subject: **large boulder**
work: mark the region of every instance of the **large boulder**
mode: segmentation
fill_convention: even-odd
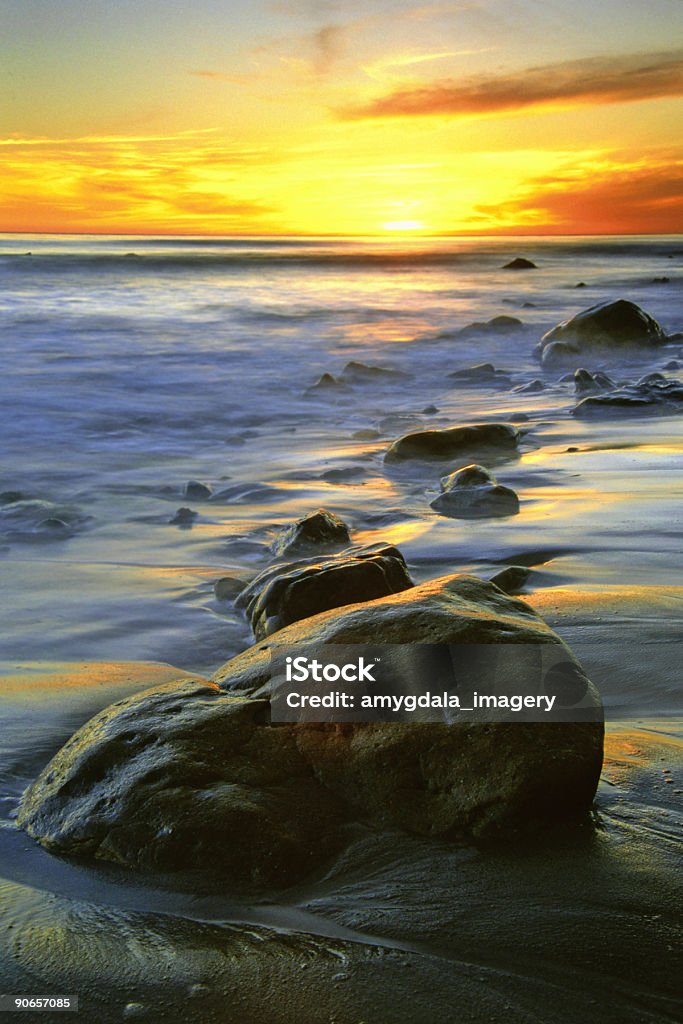
[[[508,456],[516,450],[520,437],[520,431],[509,423],[498,423],[494,422],[459,426],[442,429],[433,429],[409,433],[393,442],[385,456],[385,461],[398,461],[412,459],[442,459],[459,456],[490,452],[494,454]]]
[[[599,698],[562,642],[529,606],[487,582],[469,576],[448,576],[373,602],[328,611],[291,625],[227,662],[212,681],[192,680],[153,688],[105,709],[75,734],[25,792],[18,815],[19,824],[45,847],[58,854],[99,858],[136,867],[161,869],[202,868],[230,879],[269,884],[291,883],[324,861],[343,841],[343,823],[358,818],[375,828],[397,828],[428,836],[485,836],[584,816],[590,807],[601,769],[603,732]],[[592,719],[545,722],[317,724],[269,725],[270,661],[271,646],[329,644],[405,644],[407,660],[419,654],[419,644],[556,645],[574,678],[584,687]]]
[[[559,324],[544,335],[536,350],[544,365],[551,367],[576,363],[576,357],[583,354],[604,353],[625,348],[652,347],[666,344],[667,338],[660,324],[640,307],[631,301],[623,299],[599,304],[582,311],[572,318]]]
[[[430,503],[433,509],[443,515],[455,518],[472,518],[506,516],[516,514],[519,510],[519,499],[512,489],[498,484],[494,476],[484,467],[477,465],[471,465],[462,468],[441,479],[442,493]]]
[[[385,545],[376,545],[372,547],[351,549],[326,559],[315,558],[270,567],[258,575],[238,596],[236,606],[244,609],[251,624],[256,639],[260,639],[292,623],[330,609],[383,597],[407,589],[413,585],[403,557],[396,547]]]
[[[335,514],[321,508],[306,515],[280,532],[273,543],[274,554],[283,555],[322,547],[339,546],[350,542],[350,533],[347,525]]]

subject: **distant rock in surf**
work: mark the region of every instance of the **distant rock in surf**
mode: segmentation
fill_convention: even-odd
[[[321,375],[317,382],[309,387],[307,391],[333,391],[346,390],[346,385],[340,380],[336,378],[331,374],[327,372]]]
[[[665,377],[659,373],[652,373],[631,384],[622,385],[596,395],[591,395],[582,399],[573,410],[573,415],[583,418],[605,414],[671,414],[683,410],[683,382]]]
[[[579,368],[574,371],[573,380],[576,394],[583,394],[589,392],[596,392],[613,389],[615,386],[614,382],[605,374],[599,371],[594,374],[583,368]]]
[[[531,569],[525,566],[512,565],[507,567],[491,577],[490,582],[494,584],[505,593],[510,594],[515,594],[519,592],[525,584],[531,573]]]
[[[398,380],[407,378],[408,374],[398,370],[376,366],[372,366],[356,361],[349,361],[342,371],[339,378],[343,382],[355,384],[362,383],[371,383],[382,379],[391,380]]]
[[[522,257],[518,257],[503,265],[503,269],[519,270],[532,269],[537,269],[537,266],[529,259]]]
[[[186,485],[184,492],[184,496],[189,500],[196,501],[207,500],[211,497],[213,492],[211,487],[204,483],[195,480],[191,480]]]
[[[335,514],[321,508],[308,514],[286,528],[278,535],[273,543],[273,552],[280,556],[312,547],[337,546],[349,543],[350,539],[349,527]]]
[[[534,393],[542,391],[545,389],[545,382],[537,378],[512,389],[514,393]]]
[[[449,428],[418,431],[407,434],[393,442],[385,456],[385,461],[391,462],[412,459],[443,459],[470,453],[489,451],[500,454],[509,454],[516,450],[520,437],[519,431],[509,423],[498,423],[494,422],[459,426]]]
[[[453,332],[453,336],[460,338],[475,337],[486,334],[492,334],[505,335],[517,332],[524,327],[524,323],[518,318],[506,315],[499,315],[487,321],[475,321],[458,330]]]
[[[660,324],[636,304],[627,300],[617,300],[596,305],[582,311],[572,318],[561,323],[545,334],[536,349],[536,353],[541,359],[544,366],[553,367],[575,362],[580,354],[602,353],[637,348],[649,348],[666,344],[667,338]]]
[[[256,577],[238,596],[236,606],[244,609],[256,639],[260,639],[292,623],[330,609],[375,599],[406,590],[413,585],[401,552],[395,547],[382,544],[364,548],[350,548],[333,557],[310,559],[270,567]]]
[[[170,521],[170,525],[175,525],[183,527],[191,527],[198,516],[198,513],[188,507],[180,507]]]
[[[442,493],[430,503],[434,510],[445,516],[456,518],[482,518],[514,515],[519,512],[519,499],[512,489],[498,484],[496,480],[490,472],[480,465],[468,465],[441,479]]]

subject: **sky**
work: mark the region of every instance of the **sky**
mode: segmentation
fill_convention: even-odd
[[[433,0],[131,0],[0,0],[0,231],[215,235],[592,234],[679,233],[683,228],[683,0]]]

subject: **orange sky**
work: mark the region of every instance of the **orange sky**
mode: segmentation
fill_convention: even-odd
[[[683,51],[671,47],[683,29],[681,0],[606,0],[415,3],[405,0],[271,0],[262,4],[240,0],[199,0],[191,7],[175,0],[61,1],[0,0],[3,29],[0,131],[0,231],[198,234],[373,234],[398,230],[429,233],[671,233],[683,231],[683,147],[680,142]]]

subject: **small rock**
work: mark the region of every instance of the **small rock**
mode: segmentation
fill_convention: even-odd
[[[519,440],[519,431],[509,423],[483,423],[448,428],[440,430],[426,430],[407,434],[395,441],[390,447],[385,456],[385,461],[393,461],[411,459],[441,459],[460,455],[464,453],[491,450],[499,454],[508,454],[516,450]]]
[[[364,440],[373,440],[377,439],[381,436],[380,432],[374,429],[368,428],[366,429],[361,429],[354,432],[351,436],[353,439]]]
[[[658,284],[666,284],[670,283],[670,278],[667,276],[660,276],[653,278],[653,283]]]
[[[677,370],[681,368],[681,364],[678,360],[674,359],[664,365],[663,369],[668,371]],[[0,500],[3,498],[0,494]]]
[[[512,260],[503,266],[503,269],[523,270],[526,269],[537,269],[537,266],[529,259],[521,257],[517,257]]]
[[[176,525],[184,527],[191,527],[198,516],[197,512],[188,507],[179,507],[172,519],[169,521],[171,525]]]
[[[578,282],[575,286],[577,288],[582,288],[586,287],[586,286],[585,282],[581,281],[582,282]]]
[[[348,526],[336,515],[322,508],[308,514],[290,526],[284,529],[276,538],[273,544],[273,551],[278,555],[282,555],[304,548],[346,544],[351,540]]]
[[[528,414],[521,412],[512,414],[509,418],[511,422],[528,422],[530,418]]]
[[[244,588],[244,580],[233,576],[224,576],[215,581],[214,586],[214,593],[217,600],[224,601],[228,601],[234,599]]]
[[[358,361],[350,361],[344,368],[340,376],[341,382],[358,383],[370,383],[382,378],[387,379],[397,379],[406,378],[407,374],[398,370],[368,365]]]
[[[421,411],[422,414],[429,415],[433,415],[438,413],[439,409],[435,405],[431,404],[424,407]]]
[[[475,382],[492,380],[496,375],[496,371],[494,367],[491,363],[483,363],[470,367],[460,369],[448,374],[448,377],[460,380],[467,382],[471,381]]]
[[[11,490],[0,493],[0,505],[6,505],[15,503],[24,500],[26,496],[22,492],[14,490]]]
[[[534,393],[542,391],[545,389],[545,385],[543,381],[539,379],[535,379],[525,384],[513,388],[513,393]]]
[[[331,374],[327,372],[321,375],[317,382],[308,389],[309,391],[320,390],[345,390],[346,386],[342,381],[337,379]]]
[[[494,584],[505,593],[510,594],[517,594],[523,587],[531,573],[530,567],[513,565],[507,567],[489,579]]]
[[[469,465],[441,479],[442,493],[430,503],[433,509],[443,515],[455,518],[477,518],[513,515],[519,511],[519,499],[513,490],[498,484],[494,477],[484,467],[477,465]]]
[[[196,501],[209,499],[213,493],[211,486],[198,481],[192,480],[187,483],[184,493],[184,496],[190,500]]]

